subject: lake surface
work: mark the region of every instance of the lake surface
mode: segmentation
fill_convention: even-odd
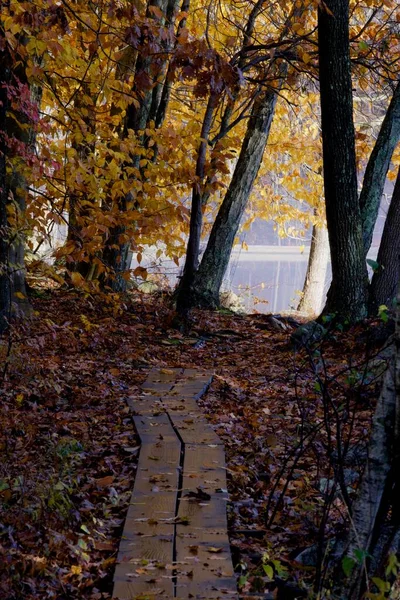
[[[253,245],[246,250],[238,246],[234,247],[223,286],[224,290],[231,290],[240,297],[247,312],[255,311],[266,313],[272,312],[277,313],[297,308],[306,273],[310,246],[263,246]],[[155,256],[155,249],[149,251],[141,264],[149,267],[149,271],[165,276],[172,286],[176,283],[184,263],[182,258],[179,268],[173,261],[167,260],[156,261],[151,267],[152,260],[151,255]],[[328,290],[331,278],[330,262],[328,266],[324,292]],[[373,248],[369,254],[370,258],[376,259],[377,248]],[[132,265],[133,269],[137,264],[134,259]]]
[[[275,313],[297,307],[299,296],[303,286],[308,261],[309,247],[304,248],[293,246],[249,246],[247,250],[242,249],[239,245],[233,250],[223,286],[224,290],[231,290],[240,297],[245,307],[246,311],[271,312]],[[149,268],[149,272],[165,275],[171,285],[175,284],[183,266],[183,259],[178,267],[171,260],[152,261],[152,255],[155,256],[155,250],[149,250],[141,264]],[[138,265],[134,257],[132,268]]]

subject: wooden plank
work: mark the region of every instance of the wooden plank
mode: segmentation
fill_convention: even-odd
[[[170,564],[172,561],[171,548],[174,538],[174,526],[172,523],[159,525],[144,523],[139,523],[128,518],[127,536],[122,536],[118,557],[119,563],[127,563],[136,564],[141,561],[152,561],[161,564]]]
[[[174,598],[174,583],[172,577],[172,572],[157,568],[156,564],[150,563],[146,567],[139,564],[125,563],[121,563],[116,566],[114,578],[113,599],[116,600],[147,600],[155,600],[170,599]]]
[[[174,557],[174,535],[181,449],[181,445],[166,414],[159,417],[134,417],[135,424],[143,442],[141,447],[134,487],[120,545],[114,579],[113,599],[131,599],[143,597],[150,598],[174,598],[174,584],[171,571],[167,572],[160,565],[172,564]],[[159,439],[161,431],[164,438]]]
[[[198,399],[206,392],[212,380],[213,374],[210,372],[202,372],[191,369],[185,369],[181,379],[180,379],[169,393],[169,395],[182,396]]]
[[[169,413],[174,426],[176,429],[182,441],[185,445],[208,444],[217,445],[222,444],[221,440],[201,413],[193,415],[187,414],[177,414],[172,412]]]
[[[153,414],[156,415],[165,412],[163,406],[163,401],[161,397],[156,395],[154,396],[143,396],[139,397],[135,396],[129,397],[127,399],[127,403],[133,415],[149,415]]]
[[[219,469],[226,470],[224,450],[222,446],[211,444],[202,446],[201,450],[195,445],[190,445],[185,446],[185,454],[184,469],[185,473],[197,473],[197,472],[206,474],[208,472],[215,469]]]
[[[183,382],[179,382],[169,391],[168,395],[175,396],[183,396],[198,399],[205,393],[209,385],[208,383],[200,383],[192,382],[194,383]]]
[[[201,598],[206,600],[217,598],[237,598],[236,580],[231,559],[229,542],[226,530],[212,529],[208,528],[184,533],[181,525],[178,530],[176,539],[177,561],[177,583],[176,594],[178,598]]]
[[[194,398],[166,396],[163,400],[164,409],[168,411],[169,414],[177,414],[181,413],[187,415],[195,414],[203,417],[204,413],[202,412]]]
[[[170,382],[175,383],[180,376],[182,376],[183,370],[182,368],[152,368],[148,373],[147,377],[146,382]]]
[[[183,373],[183,377],[188,380],[205,380],[209,382],[207,383],[210,383],[213,377],[214,373],[211,371],[206,371],[208,370],[202,371],[197,369],[185,368]]]
[[[172,381],[171,383],[165,382],[157,382],[147,381],[141,385],[141,389],[142,387],[143,392],[155,395],[160,395],[166,394],[172,390],[174,385]]]
[[[183,520],[189,519],[190,530],[196,530],[204,528],[212,528],[220,530],[227,529],[226,505],[228,498],[226,487],[226,475],[224,451],[222,446],[188,445],[185,449],[182,484],[182,493],[178,513],[178,517]],[[211,498],[203,500],[200,494],[197,499],[194,495],[199,488]]]
[[[174,442],[176,439],[176,434],[173,428],[170,420],[167,414],[165,413],[156,416],[148,415],[134,416],[133,419],[135,427],[142,444],[147,443],[157,443],[160,441]]]
[[[128,400],[141,444],[137,473],[120,546],[114,580],[113,598],[123,600],[189,598],[208,600],[238,598],[227,533],[226,506],[227,500],[225,458],[221,440],[206,420],[196,401],[206,390],[212,378],[212,373],[188,369],[151,369],[140,397],[132,396]],[[181,454],[181,439],[183,443],[184,455],[181,489],[178,491]]]

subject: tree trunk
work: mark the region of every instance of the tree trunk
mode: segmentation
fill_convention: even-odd
[[[202,192],[206,158],[207,144],[211,128],[214,113],[218,100],[219,94],[211,92],[209,98],[203,121],[202,128],[200,135],[201,139],[197,158],[195,179],[193,184],[189,236],[187,247],[185,264],[182,276],[177,291],[177,312],[183,314],[191,307],[191,292],[195,275],[198,265],[203,217],[202,209],[203,205],[202,198]]]
[[[69,196],[68,227],[67,240],[75,245],[75,249],[72,253],[72,257],[67,256],[66,268],[67,268],[66,278],[68,279],[71,273],[78,272],[83,278],[87,278],[93,269],[91,262],[92,256],[85,256],[84,247],[84,239],[83,230],[91,216],[92,206],[88,206],[87,194],[76,188],[66,190]],[[86,101],[84,100],[85,96],[91,97],[91,92],[90,87],[86,81],[83,81],[80,88],[75,97],[74,104],[74,109],[78,118],[71,124],[72,128],[72,139],[71,146],[76,152],[78,160],[84,164],[89,156],[94,150],[94,146],[93,142],[87,143],[86,139],[88,134],[95,134],[96,125],[92,113],[89,112]]]
[[[396,392],[394,382],[394,368],[393,363],[386,373],[382,389],[375,412],[369,446],[367,463],[358,496],[352,508],[350,529],[343,557],[347,557],[353,561],[353,568],[350,576],[346,577],[342,567],[342,559],[337,566],[333,576],[334,592],[332,596],[335,600],[360,600],[366,587],[367,580],[374,576],[383,557],[378,557],[374,551],[388,516],[393,498],[393,474],[392,464],[396,402]],[[367,559],[374,556],[373,564]]]
[[[349,0],[327,0],[318,10],[319,69],[324,168],[324,181],[327,223],[330,245],[332,269],[332,282],[324,309],[324,313],[337,313],[339,317],[353,322],[363,319],[367,313],[367,294],[368,280],[363,245],[360,209],[357,190],[355,143],[349,46]]]
[[[9,233],[7,211],[9,192],[7,177],[7,160],[8,150],[5,136],[7,129],[6,123],[7,119],[8,103],[8,98],[7,89],[11,80],[11,67],[7,44],[5,41],[3,28],[0,26],[0,63],[0,334],[7,328],[10,316],[11,308],[11,297],[9,263]]]
[[[400,231],[400,167],[397,177],[381,240],[377,259],[378,267],[373,275],[370,287],[370,293],[369,310],[371,316],[376,316],[379,305],[387,305],[392,307],[399,281]]]
[[[399,538],[400,534],[399,494],[400,426],[400,287],[397,293],[396,328],[392,359],[386,372],[381,393],[375,410],[368,450],[367,464],[362,479],[358,495],[352,508],[350,529],[344,551],[332,575],[333,589],[332,600],[360,600],[370,582],[375,576],[386,581],[385,568],[389,554],[393,552],[398,555],[400,548]],[[342,567],[344,558],[351,563],[352,569],[350,575],[346,577]]]
[[[329,245],[328,232],[326,228],[314,225],[312,231],[312,237],[306,275],[301,298],[297,310],[314,316],[319,314],[323,305],[324,293],[324,289],[329,258]]]
[[[159,51],[156,50],[150,36],[144,31],[141,41],[141,49],[136,61],[135,70],[135,76],[132,93],[137,96],[137,102],[130,104],[126,112],[126,116],[122,135],[127,136],[130,129],[134,131],[139,136],[139,140],[145,147],[146,143],[145,129],[148,125],[150,119],[156,119],[162,96],[162,82],[166,76],[166,61],[165,54],[170,47],[170,43],[166,44],[165,39],[159,39]],[[108,274],[102,277],[103,286],[117,292],[122,292],[126,290],[127,282],[125,275],[130,268],[131,254],[131,243],[130,236],[125,225],[118,225],[110,229],[109,234],[103,254],[103,261],[108,270]],[[171,27],[179,4],[176,0],[149,0],[145,16],[149,19],[155,18],[151,8],[156,6],[165,16],[164,21],[159,22],[160,26],[165,24],[165,18],[167,27]],[[119,200],[119,209],[122,217],[136,202],[131,193]],[[135,168],[140,170],[140,155],[135,155],[127,166]],[[165,105],[162,119],[165,117],[166,105]]]
[[[400,80],[396,87],[391,101],[383,121],[376,141],[367,165],[363,181],[363,185],[359,200],[360,204],[363,232],[363,238],[365,255],[367,255],[372,242],[373,233],[386,180],[387,173],[393,153],[400,139]]]
[[[32,313],[27,294],[25,280],[25,261],[24,263],[26,226],[25,219],[27,185],[25,169],[27,157],[33,154],[36,137],[35,125],[33,121],[34,105],[39,103],[41,98],[41,89],[35,86],[29,88],[24,63],[18,54],[8,46],[8,41],[4,39],[4,33],[0,24],[0,38],[3,42],[0,54],[0,221],[0,332],[6,328],[11,315],[18,317]],[[16,93],[20,95],[23,87],[29,90],[32,106],[22,105],[13,106],[9,101],[9,94]],[[19,41],[22,46],[26,40],[21,33]]]
[[[181,32],[186,25],[186,17],[180,20],[175,37],[173,34],[173,28],[176,16],[179,9],[179,0],[169,0],[167,5],[166,14],[166,26],[169,30],[169,34],[168,38],[164,44],[166,56],[162,71],[162,78],[158,77],[158,82],[153,91],[152,97],[152,101],[149,114],[149,120],[154,121],[156,128],[160,128],[165,120],[167,108],[169,103],[172,87],[172,80],[170,68],[170,64],[168,64],[168,57],[172,52],[174,48],[177,44],[177,40]],[[180,11],[182,13],[188,13],[190,6],[190,0],[183,0]]]
[[[272,122],[277,99],[276,90],[270,89],[261,94],[256,100],[247,126],[247,130],[231,182],[212,228],[210,236],[199,268],[196,274],[189,304],[206,307],[215,307],[219,305],[219,294],[221,286],[229,261],[233,243],[251,191],[260,167]],[[281,64],[280,69],[280,75],[283,80],[287,70],[286,64]]]

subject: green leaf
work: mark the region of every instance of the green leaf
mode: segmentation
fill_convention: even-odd
[[[357,560],[360,564],[365,561],[366,558],[371,558],[371,555],[365,550],[361,549],[357,549],[354,551],[354,555]]]
[[[80,529],[85,532],[85,533],[90,534],[90,533],[87,527],[85,526],[87,525],[81,525]]]
[[[385,305],[380,305],[378,309],[378,316],[384,323],[388,322],[389,318],[388,313],[388,307]]]
[[[268,578],[272,580],[274,576],[274,571],[272,566],[270,565],[265,565],[264,563],[263,568],[263,569]]]
[[[397,576],[399,572],[400,563],[394,553],[393,553],[389,555],[388,564],[386,568],[385,573],[386,577],[388,577],[391,575],[397,577]]]
[[[345,556],[342,560],[342,567],[346,577],[349,577],[356,563],[354,559],[349,556]]]
[[[372,580],[380,592],[381,594],[385,594],[390,591],[390,583],[379,578],[373,576]]]
[[[3,480],[0,480],[0,492],[6,490],[10,488],[10,487],[9,483],[5,480],[1,479]]]

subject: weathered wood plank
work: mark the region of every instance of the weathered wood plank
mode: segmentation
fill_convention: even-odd
[[[194,414],[203,416],[203,414],[197,403],[195,399],[193,398],[178,396],[177,397],[171,396],[166,396],[163,400],[164,405],[165,409],[169,412],[188,414]]]
[[[157,568],[153,563],[145,567],[139,564],[127,563],[118,564],[115,571],[114,579],[113,600],[141,600],[144,598],[147,600],[153,600],[170,599],[174,598],[175,588],[172,576],[172,572]]]
[[[133,419],[136,430],[142,443],[156,443],[160,441],[172,442],[176,441],[176,434],[173,428],[170,420],[167,414],[165,413],[158,415],[148,415],[134,416]]]
[[[182,599],[194,598],[206,600],[238,598],[227,533],[226,508],[227,500],[225,458],[221,440],[206,420],[196,401],[207,389],[212,379],[212,373],[190,369],[152,369],[142,387],[143,395],[129,397],[128,402],[141,443],[137,473],[120,546],[114,580],[113,598],[123,600],[175,598]],[[180,479],[181,441],[183,446],[184,460]]]
[[[178,414],[171,411],[169,414],[174,426],[176,429],[182,441],[185,445],[209,444],[216,445],[222,444],[220,439],[202,414]]]
[[[191,530],[210,528],[221,530],[227,529],[226,505],[228,498],[226,487],[226,474],[223,446],[187,445],[185,449],[182,484],[182,493],[178,513],[179,518],[189,520]],[[204,499],[201,492],[209,496],[209,499]],[[198,492],[198,497],[194,496]]]
[[[185,473],[201,473],[205,474],[215,469],[221,469],[226,472],[225,455],[223,446],[211,444],[205,445],[200,449],[195,445],[188,444],[190,445],[185,446],[185,454],[184,469]]]
[[[182,378],[180,379],[169,393],[169,395],[181,396],[198,399],[206,392],[212,380],[213,374],[210,372],[195,372],[195,370],[189,369],[185,369]]]
[[[169,393],[170,396],[177,396],[190,397],[195,399],[199,399],[205,393],[207,389],[209,384],[188,384],[183,382],[179,382],[178,384],[173,387]]]
[[[181,450],[181,444],[174,431],[167,415],[156,417],[139,416],[134,418],[135,425],[142,442],[134,487],[120,545],[114,579],[113,598],[131,600],[140,596],[148,598],[174,598],[174,584],[171,571],[167,572],[161,566],[172,565],[175,555],[175,522]]]
[[[175,383],[182,375],[184,371],[182,368],[174,368],[152,368],[147,375],[146,382],[170,382]]]
[[[138,523],[137,521],[127,518],[128,526],[125,531],[127,535],[122,537],[118,558],[121,564],[131,563],[132,564],[137,564],[139,560],[156,562],[160,564],[170,564],[172,561],[171,548],[174,538],[174,524],[161,524]]]
[[[176,535],[177,563],[177,578],[176,597],[181,598],[201,598],[207,600],[217,598],[237,598],[236,582],[231,558],[229,542],[226,530],[222,530],[207,528],[184,533],[181,526]]]

